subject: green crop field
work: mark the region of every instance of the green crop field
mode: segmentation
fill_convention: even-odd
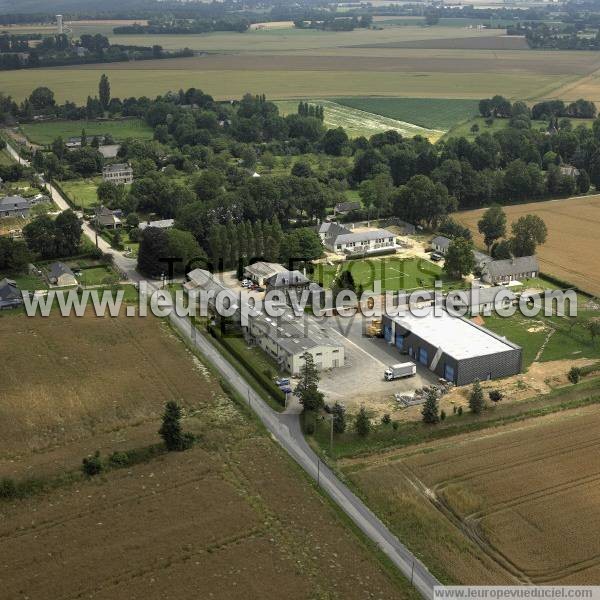
[[[60,183],[61,187],[75,206],[83,208],[89,208],[98,202],[96,191],[101,180],[98,178],[65,181]]]
[[[433,289],[436,280],[444,281],[444,288],[453,287],[452,283],[442,271],[440,267],[425,259],[411,258],[384,257],[371,259],[355,260],[333,264],[317,264],[312,276],[314,281],[321,283],[325,288],[330,288],[335,278],[339,276],[344,269],[351,272],[356,286],[361,285],[365,291],[373,290],[374,282],[381,281],[381,291],[389,291],[427,289]]]
[[[478,111],[478,101],[470,99],[404,98],[352,97],[334,99],[336,103],[361,111],[372,113],[395,120],[411,123],[424,128],[446,131],[455,125],[476,115]]]
[[[31,143],[43,145],[49,144],[58,137],[66,138],[80,136],[84,128],[88,139],[96,135],[103,135],[110,134],[117,142],[129,138],[152,139],[154,131],[140,119],[128,119],[126,120],[100,121],[89,121],[85,120],[75,121],[56,121],[40,123],[24,124],[20,127]]]

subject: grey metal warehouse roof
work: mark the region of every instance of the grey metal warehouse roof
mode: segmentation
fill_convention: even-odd
[[[394,317],[393,320],[400,326],[437,348],[441,348],[443,352],[457,360],[467,359],[512,350],[518,347],[488,330],[478,326],[468,320],[452,316],[443,309],[437,317],[432,310],[427,316],[418,317],[409,313],[403,316]]]

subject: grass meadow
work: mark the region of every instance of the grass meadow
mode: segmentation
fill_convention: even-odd
[[[61,187],[74,205],[83,209],[90,208],[98,203],[96,190],[101,180],[100,176],[95,178],[89,179],[72,180],[61,182]]]
[[[84,129],[89,140],[96,135],[98,136],[109,134],[118,142],[128,138],[147,139],[153,139],[153,130],[140,119],[127,119],[125,120],[97,121],[80,120],[76,121],[55,121],[39,123],[22,124],[21,129],[31,143],[42,145],[50,144],[56,137],[61,137],[65,140],[70,137],[79,137]]]

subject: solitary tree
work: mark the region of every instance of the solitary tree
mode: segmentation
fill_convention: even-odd
[[[512,251],[516,257],[535,255],[537,245],[542,244],[546,241],[547,235],[547,228],[543,220],[538,215],[529,214],[519,218],[512,226],[513,237],[511,239]]]
[[[184,434],[181,426],[182,410],[175,401],[168,401],[165,406],[165,410],[162,419],[162,424],[159,430],[159,434],[163,440],[168,451],[181,451],[187,449],[191,443],[191,436]]]
[[[478,224],[478,231],[483,234],[486,246],[489,254],[491,247],[495,241],[505,236],[507,219],[502,207],[498,205],[493,205],[484,213]]]
[[[484,397],[483,390],[478,380],[473,383],[472,389],[469,396],[469,406],[472,413],[479,414],[483,411],[485,400],[484,402]]]
[[[461,278],[472,272],[475,267],[475,262],[473,250],[473,243],[469,240],[462,238],[457,238],[451,242],[448,248],[445,260],[444,269],[451,277]]]
[[[577,367],[573,366],[570,370],[568,374],[568,378],[569,380],[572,384],[576,384],[579,382],[581,375],[581,369]]]
[[[110,85],[109,80],[106,74],[102,74],[99,83],[99,99],[103,109],[107,111],[110,101]]]
[[[423,422],[430,424],[434,424],[438,423],[440,418],[439,414],[438,399],[437,394],[435,390],[428,390],[424,404],[421,413]]]
[[[366,437],[369,433],[371,428],[371,423],[364,406],[361,406],[355,420],[355,430],[358,435],[362,437]]]
[[[334,432],[340,434],[345,432],[346,428],[346,411],[344,406],[336,402],[333,407],[332,411],[333,419],[333,426]]]
[[[302,356],[304,363],[301,368],[300,373],[300,380],[295,390],[295,395],[297,396],[305,411],[315,411],[322,407],[324,403],[324,399],[323,395],[318,388],[319,374],[314,362],[314,358],[309,352],[305,352]]]

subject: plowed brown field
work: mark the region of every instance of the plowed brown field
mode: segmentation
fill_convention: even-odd
[[[514,425],[486,433],[470,434],[391,457],[378,465],[374,456],[351,469],[352,478],[370,497],[372,488],[386,485],[387,491],[374,498],[377,509],[391,512],[396,501],[396,511],[402,515],[410,492],[395,497],[394,489],[411,489],[414,496],[419,495],[424,505],[421,515],[437,521],[442,538],[428,548],[439,562],[452,561],[445,565],[460,583],[490,584],[498,581],[543,584],[596,584],[600,565],[600,435],[600,411],[596,405]],[[462,545],[463,557],[447,556],[448,550]]]
[[[538,255],[542,272],[546,272],[578,286],[582,289],[596,295],[600,295],[600,270],[598,266],[600,259],[600,247],[598,233],[600,225],[600,195],[589,196],[516,205],[504,207],[509,224],[525,214],[537,214],[544,220],[548,228],[548,238],[546,243],[538,249]],[[483,248],[483,240],[476,227],[484,209],[458,213],[457,219],[472,230],[477,245]]]
[[[335,512],[284,454],[225,394],[211,372],[157,319],[62,319],[56,316],[34,320],[13,314],[0,318],[0,359],[3,365],[0,393],[1,448],[0,477],[51,476],[78,469],[83,456],[99,448],[104,456],[117,449],[145,447],[158,441],[159,416],[164,402],[172,397],[187,408],[183,427],[200,437],[192,451],[162,455],[144,464],[110,471],[91,480],[81,479],[44,494],[13,501],[0,499],[0,598],[39,600],[85,598],[108,600],[232,600],[307,599],[417,598],[407,584],[388,574],[364,543],[342,523]]]

